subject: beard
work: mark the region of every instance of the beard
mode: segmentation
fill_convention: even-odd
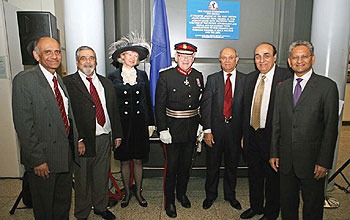
[[[81,71],[86,75],[88,76],[92,74],[94,70],[94,68],[92,67],[85,67],[87,66],[83,67]]]

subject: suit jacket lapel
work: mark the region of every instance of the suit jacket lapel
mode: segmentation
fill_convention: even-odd
[[[65,133],[65,126],[64,126],[60,111],[58,107],[57,101],[54,93],[50,85],[44,75],[39,66],[38,66],[36,70],[37,74],[35,75],[38,77],[39,85],[40,86],[42,91],[41,94],[46,101],[45,103],[47,104],[46,108],[49,112],[52,118],[52,123],[57,123],[61,124],[57,127],[59,127],[61,131]],[[62,85],[61,77],[57,77],[59,83]],[[65,91],[65,94],[67,94],[67,91]],[[62,90],[63,88],[61,85]]]
[[[249,85],[248,89],[247,87],[248,93],[247,101],[248,107],[247,109],[251,110],[252,106],[252,103],[254,94],[255,86],[257,82],[259,75],[260,74],[259,71],[257,71],[253,74],[255,74],[252,78],[252,83],[248,83],[248,87]],[[246,114],[250,115],[249,116],[249,122],[251,117],[251,112],[250,112]]]
[[[297,107],[300,103],[305,102],[303,101],[308,98],[306,97],[311,94],[314,90],[315,92],[315,87],[317,87],[317,79],[314,74],[313,72],[312,74],[306,85],[301,94],[297,103],[295,107]]]
[[[220,105],[223,110],[224,99],[225,93],[225,81],[223,75],[223,71],[220,71],[217,77],[218,91],[219,105],[219,107]]]
[[[240,93],[242,93],[244,88],[242,87],[244,86],[241,82],[241,76],[238,71],[236,71],[235,86],[233,97],[232,105],[232,107],[236,99],[235,98],[235,97],[239,97]]]
[[[92,103],[93,101],[93,100],[90,94],[81,78],[78,72],[76,72],[72,77],[74,85],[80,90],[82,94],[86,96]]]
[[[267,111],[266,125],[272,124],[269,122],[272,121],[272,116],[273,118],[272,111],[274,107],[274,100],[276,88],[279,83],[283,81],[283,76],[279,70],[278,72],[278,68],[276,65],[273,78],[272,85],[270,93],[270,97],[269,104]]]

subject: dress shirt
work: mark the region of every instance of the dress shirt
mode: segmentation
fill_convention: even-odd
[[[234,97],[235,84],[236,74],[236,69],[235,69],[231,72],[230,72],[232,74],[230,78],[231,83],[232,87],[232,97]],[[224,84],[225,86],[226,82],[228,76],[226,75],[230,73],[229,72],[228,72],[223,71],[224,80]]]
[[[230,73],[232,74],[230,78],[231,83],[232,87],[232,97],[234,98],[235,85],[236,73],[236,69],[235,69],[231,72]],[[226,82],[228,76],[226,75],[230,72],[227,72],[223,71],[224,80],[224,84],[225,86]],[[207,128],[209,129],[205,129],[204,132],[205,133],[212,133],[211,128]]]
[[[266,77],[264,81],[265,83],[264,87],[264,91],[262,99],[261,107],[260,112],[260,128],[265,128],[269,104],[270,99],[270,95],[272,86],[273,79],[275,71],[275,65],[276,67],[275,63],[274,65],[270,71],[265,74]],[[257,79],[253,95],[251,107],[251,113],[250,111],[251,116],[250,119],[252,118],[252,114],[254,101],[257,88],[259,84],[261,79],[262,73],[260,73]],[[251,120],[250,123],[251,125]]]
[[[111,126],[109,117],[106,105],[106,101],[104,88],[100,81],[94,72],[90,78],[92,78],[92,82],[96,89],[101,102],[103,108],[106,121],[103,127],[97,122],[97,117],[96,120],[96,136],[102,135],[103,134],[107,134],[111,132]],[[90,93],[90,82],[86,79],[87,77],[84,73],[79,70],[78,71],[78,72],[89,93]]]
[[[53,92],[54,96],[55,96],[54,88],[53,77],[56,77],[57,79],[57,75],[56,71],[54,74],[51,73],[47,70],[40,64],[39,65],[39,66],[44,75],[50,86]],[[64,106],[67,117],[68,119],[68,104],[69,106],[68,98],[65,94],[62,88],[61,87],[60,83],[58,81],[58,88],[60,92],[63,99]]]
[[[293,85],[293,93],[291,94],[294,94],[295,87],[297,83],[297,80],[295,79],[300,78],[304,79],[300,82],[300,83],[302,90],[303,91],[306,85],[312,74],[313,70],[311,68],[307,73],[300,77],[298,77],[298,76],[294,74]]]

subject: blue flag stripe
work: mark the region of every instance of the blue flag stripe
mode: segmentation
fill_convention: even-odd
[[[165,4],[165,0],[154,0],[153,15],[153,30],[151,44],[152,42],[152,50],[150,60],[150,85],[152,100],[152,104],[154,108],[155,102],[155,96],[157,81],[159,77],[159,71],[170,66],[171,66],[171,59],[168,26],[166,8]]]

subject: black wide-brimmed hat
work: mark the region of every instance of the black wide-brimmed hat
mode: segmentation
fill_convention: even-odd
[[[137,33],[133,32],[132,32],[128,35],[123,37],[119,40],[115,42],[110,45],[108,50],[109,52],[109,57],[113,59],[113,60],[117,60],[123,52],[128,51],[134,51],[138,53],[139,55],[139,60],[141,61],[145,59],[149,55],[150,51],[150,46],[145,40],[142,36]]]

